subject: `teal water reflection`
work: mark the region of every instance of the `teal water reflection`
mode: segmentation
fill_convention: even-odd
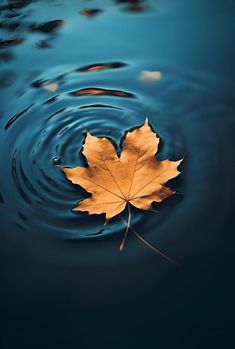
[[[171,348],[204,348],[217,347],[231,348],[232,324],[228,309],[232,304],[232,267],[234,219],[232,215],[234,166],[234,68],[233,21],[234,5],[232,1],[173,0],[145,1],[59,1],[1,1],[0,6],[0,150],[0,203],[2,282],[1,296],[2,318],[2,348],[104,348],[136,347]],[[147,116],[161,138],[160,158],[175,160],[186,154],[181,177],[169,184],[181,194],[157,206],[161,214],[134,211],[133,225],[149,241],[180,262],[182,267],[176,268],[144,247],[130,233],[126,250],[120,254],[118,247],[126,228],[118,218],[105,227],[103,217],[74,213],[70,209],[87,194],[81,188],[72,186],[63,176],[57,165],[76,166],[84,164],[80,153],[86,128],[98,136],[106,136],[119,145],[126,131],[141,124]]]

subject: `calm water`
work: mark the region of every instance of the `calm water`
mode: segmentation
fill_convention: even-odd
[[[28,1],[0,1],[0,158],[1,288],[2,348],[145,348],[232,348],[232,308],[234,224],[232,209],[234,197],[234,88],[234,2],[214,0],[98,1]],[[180,263],[181,267],[176,267],[150,251],[130,233],[124,253],[120,253],[118,247],[126,228],[118,218],[104,227],[104,218],[71,211],[78,201],[86,197],[85,191],[66,180],[59,167],[84,165],[81,150],[86,129],[95,135],[109,137],[119,145],[127,129],[141,125],[146,117],[162,139],[158,158],[176,160],[186,154],[180,178],[169,183],[179,194],[157,206],[159,214],[134,210],[132,224],[146,239]]]

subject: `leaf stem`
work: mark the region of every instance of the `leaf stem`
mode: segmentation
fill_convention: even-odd
[[[129,229],[135,234],[138,239],[142,241],[142,242],[156,253],[165,259],[174,264],[178,266],[179,266],[179,263],[175,261],[160,250],[152,245],[141,236],[130,224],[131,223],[126,222],[126,220],[120,216],[120,219],[127,225],[128,229],[129,231]]]
[[[126,226],[126,230],[122,241],[120,247],[120,251],[123,251],[124,247],[128,232],[131,226],[130,227],[131,218],[131,214],[130,205],[131,204],[127,203],[128,209],[128,222],[125,221]]]

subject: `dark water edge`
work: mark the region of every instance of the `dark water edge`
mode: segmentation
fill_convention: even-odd
[[[233,41],[235,5],[233,1],[205,0],[107,1],[27,1],[0,1],[0,258],[0,310],[0,349],[31,348],[196,348],[235,348],[233,315],[234,295],[234,182],[234,131],[235,93],[234,45]],[[130,234],[124,252],[118,250],[125,228],[119,218],[104,226],[104,217],[71,212],[77,201],[87,196],[84,190],[68,183],[58,166],[78,166],[83,164],[81,150],[86,129],[98,136],[105,136],[113,140],[118,148],[126,131],[142,124],[146,116],[161,138],[159,158],[176,160],[185,155],[180,177],[168,184],[180,194],[156,206],[160,214],[134,210],[132,224],[146,239],[180,263],[179,268],[156,255]]]

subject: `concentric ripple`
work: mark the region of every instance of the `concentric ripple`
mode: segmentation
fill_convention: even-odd
[[[91,238],[123,232],[125,227],[119,218],[113,219],[110,224],[104,226],[104,216],[90,216],[86,213],[72,212],[73,207],[88,195],[83,189],[70,183],[61,171],[60,166],[86,166],[81,151],[87,129],[96,136],[106,136],[116,143],[118,152],[120,143],[126,131],[143,123],[146,116],[160,135],[163,145],[160,149],[160,158],[179,159],[185,152],[186,147],[181,140],[184,136],[177,125],[177,119],[181,121],[181,113],[191,116],[183,99],[186,94],[191,106],[199,100],[207,100],[211,92],[209,87],[202,88],[203,84],[200,78],[193,81],[188,77],[181,76],[169,71],[168,67],[159,67],[165,74],[164,79],[155,82],[151,77],[160,77],[160,73],[148,73],[149,81],[138,80],[143,75],[138,65],[132,66],[127,62],[105,62],[79,67],[69,67],[63,74],[61,66],[39,75],[29,82],[24,94],[20,96],[17,104],[13,108],[11,115],[5,115],[2,120],[1,140],[5,146],[2,161],[5,165],[2,175],[8,179],[4,188],[5,192],[11,192],[11,219],[19,229],[27,231],[42,231],[68,238]],[[166,216],[141,211],[133,210],[132,223],[142,226],[141,221],[152,231],[158,221],[157,228],[163,224]],[[177,196],[161,205],[166,208],[167,219],[172,212],[170,202],[176,203],[183,197]],[[179,90],[183,98],[173,112],[169,107]],[[3,206],[7,211],[10,205],[4,202],[5,195],[3,191],[0,197]],[[172,182],[175,189],[180,190],[180,178]],[[127,73],[132,78],[126,83],[125,78]],[[173,123],[172,114],[175,119]]]
[[[84,166],[81,151],[85,133],[88,128],[94,135],[110,137],[118,146],[126,129],[133,125],[133,117],[137,127],[143,120],[141,113],[133,111],[138,108],[138,98],[131,91],[127,92],[120,88],[114,89],[109,87],[107,81],[101,84],[106,87],[88,88],[80,88],[85,84],[89,84],[84,78],[84,72],[97,65],[90,65],[89,68],[73,69],[62,76],[56,76],[52,79],[46,79],[41,76],[30,84],[27,94],[22,100],[27,99],[30,103],[19,111],[5,118],[4,127],[4,137],[9,146],[5,152],[3,162],[10,163],[7,159],[11,159],[10,165],[4,169],[13,196],[12,218],[17,226],[26,231],[36,231],[42,228],[46,231],[63,236],[81,238],[99,236],[119,232],[124,229],[122,222],[118,218],[104,228],[104,216],[89,216],[83,213],[76,213],[71,210],[78,201],[88,196],[83,189],[68,182],[61,171],[59,166]],[[128,64],[120,63],[106,63],[99,65],[102,69],[125,68]],[[134,223],[142,218],[140,214],[133,219]],[[80,96],[79,100],[73,96]],[[74,92],[76,86],[78,92]]]
[[[0,76],[1,102],[0,111],[0,180],[0,213],[6,225],[4,231],[8,231],[8,225],[13,224],[17,231],[60,236],[67,238],[91,238],[125,232],[125,228],[119,217],[104,227],[104,216],[89,216],[85,213],[73,212],[73,207],[88,194],[83,189],[70,183],[63,174],[60,166],[85,166],[81,151],[86,130],[97,136],[106,136],[116,143],[117,151],[126,131],[143,123],[146,116],[161,138],[159,158],[175,160],[187,154],[182,166],[183,182],[180,178],[168,184],[184,195],[184,201],[177,205],[183,195],[178,195],[165,201],[160,207],[160,215],[133,210],[132,224],[143,233],[148,232],[150,239],[157,236],[157,241],[171,241],[183,231],[182,216],[187,216],[189,211],[194,213],[195,223],[203,213],[202,196],[208,195],[207,203],[217,201],[215,197],[217,182],[212,180],[214,172],[214,154],[207,150],[215,147],[214,129],[224,130],[221,115],[226,115],[228,122],[232,122],[229,85],[223,75],[205,72],[206,68],[197,57],[198,50],[193,41],[186,41],[184,54],[175,45],[175,27],[173,10],[171,21],[161,2],[157,8],[154,1],[113,1],[105,8],[100,4],[96,6],[73,2],[65,6],[53,2],[5,1],[0,10],[1,21],[0,62],[3,66]],[[180,22],[178,37],[184,36],[185,28]],[[220,148],[221,154],[227,152],[221,143]],[[194,195],[188,195],[189,187],[193,189]],[[119,25],[112,26],[113,18]],[[173,226],[177,227],[177,232],[171,230]],[[54,14],[48,19],[47,12]],[[111,36],[108,32],[111,25]]]

